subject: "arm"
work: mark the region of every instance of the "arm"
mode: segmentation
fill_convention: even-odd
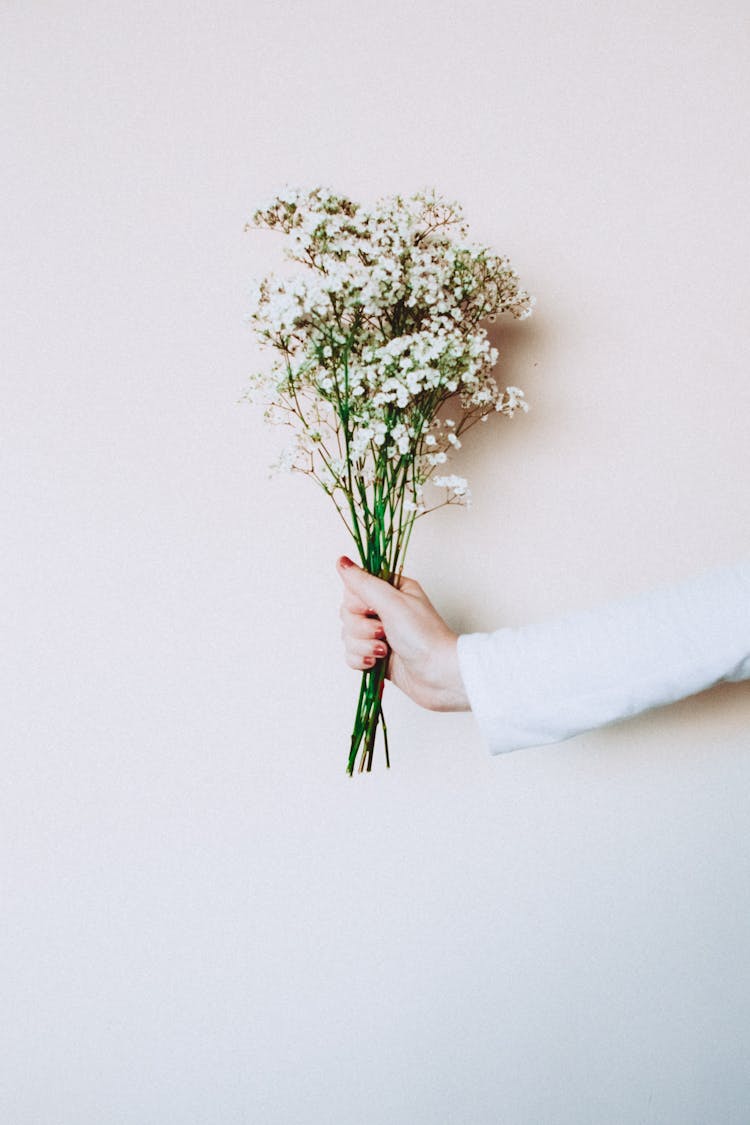
[[[457,646],[459,664],[471,706],[490,751],[495,754],[561,741],[581,733],[684,698],[724,680],[750,679],[750,566],[749,562],[710,570],[685,581],[541,623],[460,637]]]
[[[557,742],[701,691],[720,681],[750,679],[750,562],[715,569],[683,582],[537,624],[458,636],[441,619],[418,584],[406,578],[398,590],[367,574],[348,560],[339,560],[339,571],[346,588],[341,613],[348,664],[355,668],[371,667],[377,659],[388,658],[388,676],[417,703],[432,710],[472,710],[492,754]]]

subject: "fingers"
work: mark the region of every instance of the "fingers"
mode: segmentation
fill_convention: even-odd
[[[351,561],[348,557],[343,556],[338,560],[337,568],[348,594],[366,607],[373,610],[379,615],[394,605],[400,595],[388,582],[371,575]]]
[[[345,637],[346,662],[352,669],[365,670],[374,666],[377,661],[388,655],[387,645],[382,641],[371,639],[361,639],[353,637]]]
[[[344,584],[344,589],[339,613],[342,621],[341,635],[344,642],[346,662],[351,668],[362,671],[372,668],[378,661],[388,657],[389,653],[385,630],[381,618],[381,613],[389,614],[399,606],[401,593],[388,583],[369,574],[346,557],[341,557],[336,566]]]
[[[358,611],[351,611],[342,605],[339,612],[342,623],[342,637],[350,636],[361,639],[385,639],[385,630],[379,618],[366,615]]]
[[[342,612],[346,610],[354,614],[373,617],[379,617],[374,609],[346,590],[345,589],[342,596],[341,605]]]

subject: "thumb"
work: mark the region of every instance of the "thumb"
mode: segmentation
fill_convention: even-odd
[[[387,611],[398,596],[397,591],[387,582],[369,573],[357,565],[345,555],[337,560],[337,568],[339,575],[348,591],[356,596],[366,607],[371,608],[380,616],[383,611]]]

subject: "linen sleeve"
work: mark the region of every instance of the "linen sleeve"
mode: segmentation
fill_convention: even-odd
[[[563,741],[578,734],[678,700],[723,681],[750,680],[750,564],[749,560],[717,568],[689,579],[590,609],[571,613],[543,622],[486,633],[463,634],[458,637],[458,664],[471,708],[491,755]]]

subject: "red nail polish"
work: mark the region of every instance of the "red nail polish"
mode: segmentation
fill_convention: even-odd
[[[339,560],[339,565],[343,568],[348,569],[354,565],[353,561],[346,556],[342,556]]]

